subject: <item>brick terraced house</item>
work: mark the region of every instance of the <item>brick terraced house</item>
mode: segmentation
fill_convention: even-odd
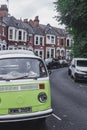
[[[70,37],[69,36],[65,30],[60,28],[54,27],[49,24],[46,25],[42,24],[39,23],[39,18],[37,15],[34,20],[29,19],[31,20],[26,19],[22,20],[21,19],[17,19],[13,16],[9,16],[8,14],[8,10],[7,5],[1,5],[0,10],[0,50],[4,50],[9,49],[9,50],[16,49],[25,49],[34,51],[35,53],[44,59],[47,58],[51,58],[55,57],[61,59],[70,59],[69,54],[71,50],[70,50],[72,43],[72,38]]]

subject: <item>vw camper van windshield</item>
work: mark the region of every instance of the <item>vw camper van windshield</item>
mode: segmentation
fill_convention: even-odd
[[[10,79],[8,80],[12,79],[15,79],[28,78],[46,77],[47,75],[46,69],[42,60],[34,58],[9,58],[5,59],[1,59],[0,62],[0,79]]]

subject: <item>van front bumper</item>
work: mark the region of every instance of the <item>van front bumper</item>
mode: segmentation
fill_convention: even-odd
[[[80,80],[84,80],[87,81],[87,74],[85,74],[75,73],[75,75],[76,79]]]
[[[23,121],[31,120],[36,119],[43,118],[47,117],[51,115],[53,111],[54,110],[50,109],[48,110],[42,111],[31,113],[22,114],[8,115],[0,115],[0,122],[10,122]]]

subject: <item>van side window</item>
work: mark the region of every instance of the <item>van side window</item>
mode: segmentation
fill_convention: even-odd
[[[40,68],[40,76],[48,75],[46,73],[45,67],[43,63],[44,62],[40,62],[39,66]]]

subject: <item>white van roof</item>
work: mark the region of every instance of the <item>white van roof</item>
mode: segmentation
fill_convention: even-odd
[[[4,58],[15,57],[35,57],[39,58],[39,57],[35,55],[33,51],[25,50],[2,50],[4,51],[0,51],[0,58]]]
[[[87,60],[87,58],[72,58],[75,60]]]
[[[9,54],[9,53],[11,54],[15,53],[13,54],[27,54],[34,55],[34,52],[33,51],[25,50],[2,50],[1,52],[0,50],[0,55]]]

